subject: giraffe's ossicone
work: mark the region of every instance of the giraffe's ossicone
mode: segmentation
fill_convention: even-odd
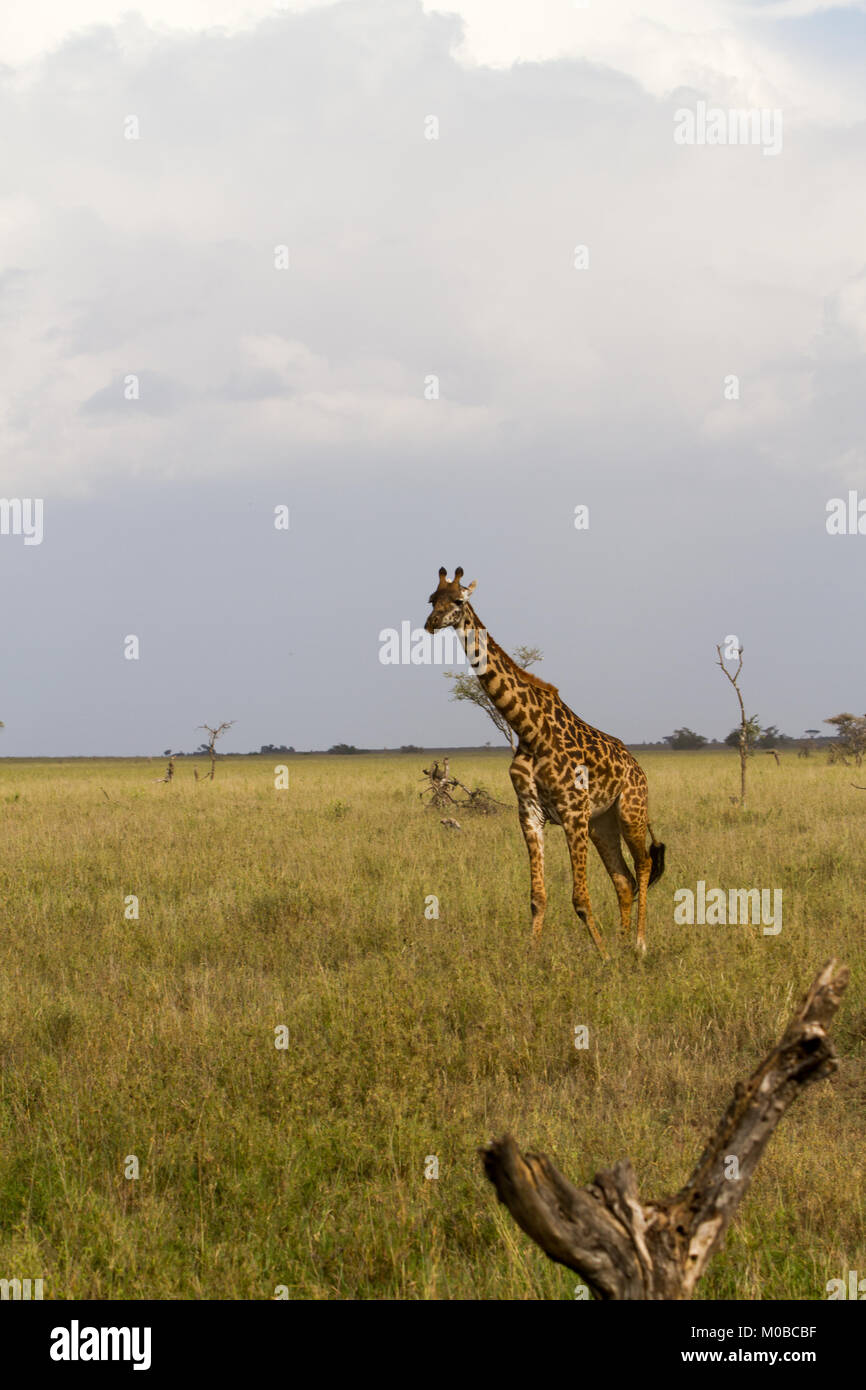
[[[606,960],[607,952],[592,913],[586,878],[587,841],[592,840],[614,885],[619,904],[623,934],[629,933],[632,904],[637,894],[637,948],[645,952],[647,887],[663,875],[665,846],[655,838],[648,821],[648,788],[644,771],[620,740],[587,724],[566,705],[555,688],[519,667],[487,632],[468,600],[477,585],[462,586],[463,568],[457,568],[452,582],[442,567],[437,588],[430,596],[432,610],[424,627],[431,633],[446,627],[455,627],[478,679],[519,740],[509,773],[517,796],[520,823],[529,852],[533,935],[536,940],[542,931],[546,901],[544,874],[544,825],[549,821],[564,828],[572,863],[574,908]],[[633,874],[623,855],[624,840],[634,864]]]

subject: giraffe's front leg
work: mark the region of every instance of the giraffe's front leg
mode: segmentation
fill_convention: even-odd
[[[510,775],[517,797],[520,824],[528,850],[530,868],[532,927],[532,939],[535,943],[540,937],[543,927],[546,902],[546,891],[544,877],[544,815],[537,797],[533,776],[531,756],[519,749],[510,767]]]

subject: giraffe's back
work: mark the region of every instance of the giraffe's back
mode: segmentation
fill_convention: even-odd
[[[563,806],[573,799],[573,794],[588,793],[591,817],[603,814],[624,792],[646,796],[646,779],[643,770],[621,740],[596,728],[579,718],[556,693],[551,700],[546,721],[551,736],[542,740],[543,751],[533,753],[533,766],[539,803],[547,818],[560,825]]]

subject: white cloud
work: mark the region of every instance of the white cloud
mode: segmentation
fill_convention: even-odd
[[[2,93],[4,127],[18,131],[0,222],[5,277],[0,283],[0,334],[8,405],[0,417],[5,492],[76,491],[110,477],[231,475],[242,458],[246,478],[275,469],[291,448],[298,474],[389,477],[437,454],[478,473],[530,438],[565,456],[576,436],[586,450],[613,443],[637,467],[648,431],[670,458],[726,439],[766,457],[781,436],[788,470],[812,468],[827,415],[846,420],[854,405],[846,379],[864,353],[861,237],[866,205],[856,134],[800,120],[773,161],[754,148],[679,148],[672,140],[673,104],[618,72],[574,62],[497,69],[455,62],[456,24],[412,6],[368,1],[214,33],[155,32],[134,18],[63,47]],[[674,54],[707,36],[719,6],[670,4],[656,22],[681,26]],[[493,12],[467,5],[470,45]],[[522,52],[532,53],[535,11],[523,6]],[[122,383],[129,372],[141,376],[141,401],[125,402]],[[741,376],[741,401],[722,404],[726,374]],[[504,6],[501,43],[518,33],[515,7]],[[290,245],[291,270],[274,269],[274,246]],[[123,139],[124,116],[140,117],[141,139]],[[424,117],[439,114],[440,140],[424,139]],[[572,267],[577,243],[590,246],[590,269]],[[636,41],[642,21],[636,6],[621,6]],[[440,400],[424,400],[424,381],[439,376]],[[607,9],[597,42],[616,36]]]
[[[781,54],[775,38],[774,22],[844,10],[864,11],[866,0],[779,0],[775,3],[751,3],[747,0],[611,0],[431,0],[417,0],[427,12],[458,16],[465,30],[454,51],[463,62],[503,68],[519,62],[547,62],[566,58],[604,65],[635,80],[654,96],[663,96],[680,87],[692,87],[731,104],[780,105],[809,112],[811,119],[850,120],[864,115],[864,99],[857,84],[847,89],[811,66],[807,52],[796,61]],[[120,48],[127,51],[143,42],[141,28],[129,22],[131,15],[141,19],[155,42],[160,34],[244,33],[273,16],[331,10],[335,26],[350,26],[352,9],[360,10],[362,28],[370,8],[353,0],[282,0],[277,5],[263,0],[149,0],[137,6],[128,0],[78,0],[73,8],[64,0],[45,0],[28,6],[9,7],[0,14],[0,49],[6,63],[17,66],[29,64],[70,39],[81,42],[93,24],[120,29]],[[406,20],[417,6],[405,3],[393,14]]]
[[[334,0],[284,0],[281,4],[265,3],[261,0],[148,0],[138,5],[132,0],[76,0],[73,5],[66,0],[35,0],[32,4],[6,7],[0,12],[0,50],[6,63],[18,65],[34,60],[95,25],[118,26],[131,15],[139,16],[154,29],[194,32],[223,28],[229,34],[249,28],[269,16],[284,12],[298,12],[324,6]]]
[[[529,6],[522,0],[424,0],[426,9],[457,12],[467,26],[459,54],[464,61],[499,66],[567,58],[603,65],[632,78],[653,95],[661,98],[681,87],[692,88],[728,105],[779,106],[808,112],[810,119],[842,121],[863,117],[866,107],[859,83],[847,90],[810,65],[808,53],[796,61],[780,52],[770,20],[794,14],[811,14],[830,7],[805,3],[797,7],[738,4],[719,0],[657,0],[651,7],[642,0],[590,0],[585,6],[572,0],[540,0]]]

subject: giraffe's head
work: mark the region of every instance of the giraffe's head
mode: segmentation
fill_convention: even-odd
[[[446,569],[442,567],[439,571],[439,581],[437,589],[430,595],[429,602],[434,606],[425,624],[425,630],[429,633],[458,624],[463,616],[466,603],[477,585],[475,580],[467,587],[462,586],[463,569],[459,567],[455,570],[454,579],[448,582]]]

